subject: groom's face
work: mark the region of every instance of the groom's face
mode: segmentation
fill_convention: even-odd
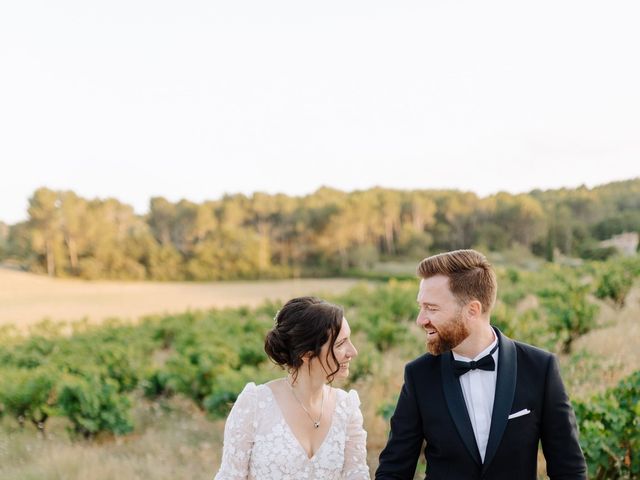
[[[429,352],[435,355],[439,355],[456,347],[470,335],[462,311],[462,306],[451,292],[449,288],[449,279],[441,274],[436,276],[421,280],[417,300],[420,310],[416,322],[426,333],[426,345]]]

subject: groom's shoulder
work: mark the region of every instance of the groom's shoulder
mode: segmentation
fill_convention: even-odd
[[[515,348],[518,358],[528,358],[547,361],[555,356],[548,351],[538,347],[507,336],[494,326],[494,329],[498,335],[501,345],[509,349],[511,344]]]
[[[433,355],[429,353],[425,353],[411,361],[406,364],[405,369],[412,372],[418,370],[420,371],[427,370],[438,367],[440,363],[441,356]]]
[[[553,356],[552,353],[539,347],[520,341],[516,340],[512,340],[515,345],[516,349],[520,352],[532,356],[542,358],[548,358]]]
[[[515,346],[517,352],[518,360],[522,362],[540,365],[546,365],[553,360],[554,354],[539,347],[515,340],[512,340]]]

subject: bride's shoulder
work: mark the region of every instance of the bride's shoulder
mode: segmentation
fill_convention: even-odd
[[[237,398],[236,403],[247,402],[256,397],[256,393],[257,387],[254,382],[248,382],[244,387],[240,393],[239,393]]]
[[[258,387],[254,382],[250,382],[246,384],[241,393],[252,393],[256,391]]]
[[[268,400],[273,397],[273,393],[268,385],[270,382],[263,384],[257,384],[254,382],[248,382],[238,395],[234,404],[241,408],[249,409],[264,408],[264,400]]]
[[[265,390],[270,388],[265,384],[257,384],[254,382],[248,382],[244,387],[238,396],[238,400],[243,400],[246,402],[254,401],[264,395]]]
[[[332,387],[335,392],[337,401],[341,403],[356,407],[360,405],[360,399],[358,394],[355,389],[351,389],[348,391],[340,388]]]

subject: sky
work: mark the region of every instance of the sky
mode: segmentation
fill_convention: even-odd
[[[309,194],[324,185],[348,191],[376,186],[407,189],[455,188],[485,194],[599,184],[640,176],[640,64],[638,60],[640,3],[636,1],[540,0],[535,2],[485,1],[324,0],[320,2],[247,0],[166,2],[161,0],[55,1],[21,0],[0,5],[0,221],[14,223],[27,218],[28,199],[39,186],[73,191],[87,198],[115,197],[144,213],[152,196],[197,201],[220,198],[224,193],[281,192],[293,195]]]

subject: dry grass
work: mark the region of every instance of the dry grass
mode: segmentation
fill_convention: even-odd
[[[14,325],[24,330],[28,327],[46,318],[56,321],[74,321],[87,318],[92,322],[98,322],[111,317],[134,320],[144,315],[183,312],[189,309],[201,309],[258,305],[267,299],[286,300],[295,296],[312,293],[320,295],[342,293],[354,285],[357,280],[345,279],[306,279],[269,281],[196,283],[178,282],[132,282],[86,281],[66,279],[53,279],[43,276],[0,268],[0,325]]]
[[[593,395],[615,385],[623,378],[640,369],[640,312],[640,288],[636,287],[629,293],[624,309],[618,310],[609,303],[600,302],[600,312],[598,318],[599,327],[579,338],[573,343],[573,354],[559,358],[564,377],[571,399],[587,399]]]
[[[0,478],[7,480],[110,480],[118,479],[139,480],[211,479],[219,460],[223,429],[223,421],[211,422],[189,402],[177,400],[170,402],[171,411],[165,411],[140,400],[135,413],[137,433],[116,439],[105,438],[92,443],[81,441],[73,442],[68,439],[63,421],[52,422],[51,429],[46,438],[40,438],[31,427],[20,431],[9,425],[4,426],[5,435],[0,436]]]

